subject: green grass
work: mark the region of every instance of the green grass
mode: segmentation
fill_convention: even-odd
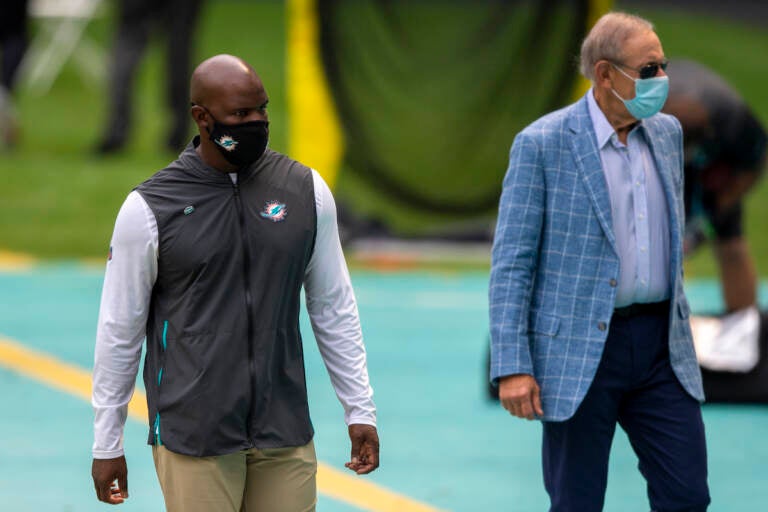
[[[22,132],[22,143],[14,152],[0,154],[0,247],[8,250],[28,252],[46,258],[100,257],[106,254],[116,213],[130,190],[176,157],[163,149],[168,114],[163,99],[165,82],[163,41],[157,36],[147,51],[138,76],[133,132],[127,151],[119,156],[97,157],[91,152],[100,135],[106,112],[106,85],[85,82],[75,65],[67,65],[48,94],[39,97],[21,89],[18,100]],[[282,2],[227,2],[209,2],[202,14],[195,45],[194,63],[217,53],[231,53],[241,56],[252,64],[261,75],[270,98],[271,146],[279,151],[285,151],[286,112],[284,88],[285,12]],[[114,14],[108,9],[88,26],[87,36],[102,42],[108,49]],[[110,54],[104,53],[105,67]]]
[[[148,50],[138,78],[134,130],[128,152],[117,157],[99,158],[91,155],[105,116],[106,85],[84,82],[74,65],[67,65],[49,93],[39,97],[22,90],[17,100],[22,124],[22,143],[14,153],[0,153],[0,248],[31,253],[48,258],[104,257],[116,213],[129,190],[175,157],[162,149],[168,115],[162,101],[164,82],[164,54],[157,38]],[[195,43],[195,62],[217,53],[237,53],[253,64],[262,77],[270,97],[271,146],[280,152],[286,150],[285,46],[286,14],[282,1],[248,1],[220,0],[206,4]],[[768,67],[759,64],[768,53],[768,33],[764,30],[682,12],[651,10],[639,12],[655,22],[669,57],[694,57],[727,76],[733,85],[749,100],[758,114],[768,125],[768,95],[763,94],[768,81]],[[764,181],[747,202],[747,231],[760,271],[768,273],[768,233],[761,229],[760,220],[768,216],[768,186]],[[687,263],[688,276],[713,276],[716,270],[709,250],[703,250]],[[108,9],[88,28],[88,36],[107,44],[113,24],[113,13]],[[343,175],[345,194],[376,201],[375,191],[358,179]],[[447,177],[431,168],[422,182],[425,189]],[[437,130],[419,136],[422,144],[441,144],[441,132]],[[390,116],[391,125],[380,129],[399,129],[401,118]],[[419,215],[397,218],[398,223],[419,222]],[[505,155],[514,133],[508,133],[500,152]],[[485,128],[481,125],[467,127],[477,135]]]

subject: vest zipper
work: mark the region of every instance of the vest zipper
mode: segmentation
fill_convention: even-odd
[[[250,284],[250,253],[247,241],[247,234],[245,222],[245,217],[240,196],[238,183],[233,182],[234,196],[239,219],[240,230],[243,250],[243,280],[245,288],[245,292],[247,331],[248,357],[249,373],[252,384],[255,375],[253,349],[254,338],[253,333],[252,302],[252,298]],[[249,440],[252,438],[251,425],[252,412],[254,400],[252,397],[249,407],[247,430]]]

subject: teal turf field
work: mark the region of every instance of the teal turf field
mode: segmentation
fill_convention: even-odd
[[[353,272],[369,357],[369,367],[379,413],[382,465],[375,474],[361,478],[440,510],[467,511],[503,510],[533,512],[546,510],[547,501],[541,481],[539,462],[540,425],[516,420],[485,398],[483,371],[487,326],[487,273],[357,272]],[[0,510],[18,512],[83,512],[109,509],[95,500],[90,477],[91,407],[87,402],[5,368],[0,361]],[[24,271],[0,272],[0,336],[90,371],[103,269],[75,264],[36,266]],[[768,500],[768,437],[768,406],[704,406],[708,440],[713,512],[760,511]],[[311,406],[319,460],[343,471],[349,447],[342,415],[305,318],[303,322]],[[147,426],[129,418],[125,432],[131,499],[117,510],[134,511],[164,510],[146,441]],[[619,431],[615,439],[605,511],[648,512],[644,486],[625,435]],[[719,309],[718,289],[712,282],[698,281],[687,286],[694,311],[711,311]],[[364,510],[321,494],[318,512],[343,512]],[[768,286],[761,289],[762,305],[768,300]]]

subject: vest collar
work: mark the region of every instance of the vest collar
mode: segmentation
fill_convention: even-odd
[[[196,150],[200,143],[200,136],[196,135],[179,156],[178,160],[182,167],[202,180],[217,183],[225,184],[231,186],[232,182],[227,172],[223,172],[210,166],[202,160]],[[238,177],[238,183],[244,183],[250,179],[266,166],[273,152],[268,147],[263,155],[254,163],[237,171]]]

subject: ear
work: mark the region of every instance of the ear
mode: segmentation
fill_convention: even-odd
[[[207,128],[209,123],[207,113],[205,109],[198,105],[192,105],[190,111],[192,118],[200,129],[202,131]]]
[[[613,78],[612,74],[613,70],[611,63],[605,60],[599,60],[594,66],[595,85],[604,88],[612,88]]]

